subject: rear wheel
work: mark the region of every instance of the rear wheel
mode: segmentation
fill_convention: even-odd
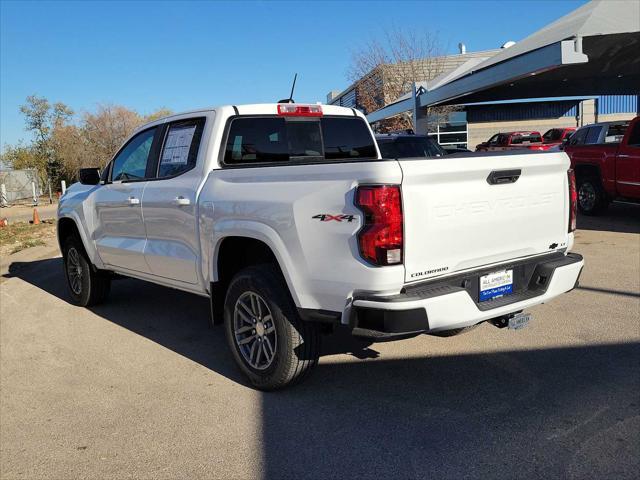
[[[63,244],[63,254],[64,270],[68,288],[71,297],[72,303],[82,306],[90,306],[98,304],[104,301],[107,297],[110,290],[110,278],[106,272],[102,272],[96,269],[90,262],[81,241],[77,237],[72,235],[65,240]]]
[[[586,215],[596,215],[603,212],[608,207],[608,200],[605,192],[600,180],[597,177],[589,176],[578,178],[578,205],[580,212]]]
[[[225,299],[225,326],[227,341],[238,366],[256,388],[263,390],[273,390],[285,387],[301,380],[311,371],[318,361],[320,336],[316,325],[301,320],[279,272],[272,265],[259,265],[242,270],[232,280]]]

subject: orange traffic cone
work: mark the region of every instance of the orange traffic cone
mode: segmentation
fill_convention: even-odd
[[[32,223],[33,225],[37,225],[40,224],[40,220],[39,215],[36,208],[34,208],[33,213],[33,218]]]

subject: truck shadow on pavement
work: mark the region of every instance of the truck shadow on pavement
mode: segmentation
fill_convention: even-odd
[[[578,213],[577,222],[577,226],[578,230],[587,230],[604,231],[624,233],[640,233],[640,204],[636,204],[613,202],[605,212],[598,216],[586,216]]]
[[[640,343],[613,344],[398,359],[375,359],[377,353],[363,345],[336,342],[328,352],[358,350],[369,359],[357,361],[322,362],[307,382],[285,391],[262,394],[254,415],[260,420],[261,450],[246,454],[262,456],[262,478],[516,478],[635,478],[640,467]],[[110,302],[91,310],[101,317],[145,337],[232,380],[246,385],[228,355],[223,328],[210,328],[207,299],[135,280],[114,281]],[[56,297],[68,300],[60,258],[13,265],[8,276],[22,279]]]
[[[92,312],[109,321],[147,338],[240,384],[249,385],[234,365],[227,345],[223,326],[212,327],[210,321],[209,302],[206,298],[134,279],[119,279],[112,282],[111,292],[106,303],[90,308]],[[16,262],[10,265],[6,278],[17,277],[64,301],[69,301],[61,257],[30,262]],[[359,358],[377,358],[378,352],[367,347],[372,343],[356,339],[341,331],[323,344],[323,355],[347,353]]]
[[[295,389],[262,396],[262,414],[265,478],[568,478],[635,478],[640,467],[640,343],[530,350],[332,364],[321,364],[309,380]]]

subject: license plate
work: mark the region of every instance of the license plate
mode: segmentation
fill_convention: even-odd
[[[501,270],[503,271],[494,272],[480,277],[480,288],[479,301],[485,301],[511,294],[513,291],[513,270]]]
[[[532,317],[532,315],[528,313],[521,313],[515,315],[509,319],[508,328],[516,330],[524,327],[528,324]]]

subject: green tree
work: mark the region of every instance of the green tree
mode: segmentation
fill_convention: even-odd
[[[55,145],[52,139],[54,129],[67,123],[73,114],[72,110],[64,104],[59,102],[52,104],[45,98],[32,95],[27,97],[25,104],[21,106],[20,110],[25,116],[26,129],[34,134],[34,140],[32,147],[35,158],[33,168],[37,168],[43,183],[48,179],[55,183],[59,181],[62,173],[61,160],[56,153]]]
[[[0,156],[0,162],[10,168],[15,169],[19,169],[36,168],[38,171],[46,169],[46,165],[39,166],[37,157],[32,146],[23,145],[20,141],[17,145],[11,145],[5,144],[2,154]]]

